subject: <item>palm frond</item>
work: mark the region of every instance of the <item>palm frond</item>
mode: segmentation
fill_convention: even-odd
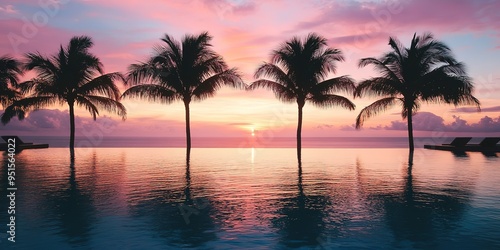
[[[358,65],[359,68],[364,67],[368,65],[374,65],[377,70],[379,70],[383,77],[391,79],[394,81],[401,81],[402,77],[400,73],[400,69],[395,72],[395,70],[387,65],[385,64],[387,63],[375,58],[365,58],[361,59]]]
[[[400,41],[396,38],[390,37],[389,40],[389,44],[393,50],[396,54],[399,59],[404,58],[406,55],[406,50]]]
[[[24,110],[17,106],[10,106],[5,109],[0,118],[1,121],[3,125],[5,125],[9,123],[12,118],[16,117],[20,120],[23,120],[25,117],[26,113]]]
[[[20,98],[21,97],[21,93],[18,91],[17,90],[3,87],[0,87],[0,103],[3,107],[7,107],[9,105],[14,101]]]
[[[81,96],[76,100],[79,105],[78,101],[82,98],[84,98],[94,105],[95,107],[103,109],[109,112],[115,113],[125,119],[127,114],[125,106],[119,102],[110,98],[101,96],[89,95],[87,95],[83,97]]]
[[[78,90],[78,95],[85,95],[92,94],[92,95],[99,94],[111,98],[115,100],[119,100],[121,95],[119,90],[114,81],[120,80],[125,83],[125,77],[120,73],[116,72],[114,73],[110,73],[103,75],[97,77],[88,82],[81,86]]]
[[[443,66],[432,71],[422,77],[421,82],[422,80],[421,96],[422,100],[429,102],[437,102],[450,103],[455,105],[464,104],[478,104],[478,102],[470,101],[475,99],[472,95],[473,89],[474,89],[472,80],[468,77],[463,75],[456,75],[448,73],[449,68]]]
[[[395,97],[387,97],[376,101],[361,110],[360,114],[357,116],[356,121],[356,129],[360,129],[363,125],[365,120],[369,119],[369,118],[374,116],[379,113],[388,109],[394,105],[397,101],[401,101],[401,100]]]
[[[95,120],[99,114],[98,108],[90,101],[85,97],[83,96],[77,96],[75,100],[78,106],[83,106],[91,115],[94,121]]]
[[[223,86],[230,86],[234,88],[244,89],[246,85],[243,82],[240,75],[235,68],[233,68],[213,75],[201,83],[197,86],[195,88],[193,92],[193,96],[198,100],[202,100],[215,95],[216,91],[220,89]]]
[[[162,103],[169,104],[176,100],[180,99],[180,96],[174,91],[170,89],[160,85],[154,84],[141,84],[129,88],[122,94],[122,98],[130,98],[134,97],[149,101],[158,101]]]
[[[34,92],[31,94],[35,95],[40,96],[57,96],[58,98],[65,99],[66,97],[70,92],[67,88],[62,87],[59,85],[55,85],[49,80],[38,78],[32,79],[34,83],[31,90],[30,90],[25,93],[29,93]],[[24,88],[29,88],[30,86],[28,85]]]
[[[26,61],[24,65],[24,69],[27,70],[34,70],[38,73],[38,77],[41,78],[47,78],[51,79],[58,75],[59,71],[59,69],[55,63],[50,59],[43,56],[38,52],[36,53],[29,53],[25,55],[26,59]]]
[[[25,81],[19,84],[19,91],[24,95],[29,93],[34,90],[38,82],[36,79],[32,79],[32,80]]]
[[[428,91],[422,93],[422,100],[423,100],[429,103],[441,103],[452,104],[456,106],[461,105],[473,105],[477,107],[478,111],[480,110],[480,102],[477,98],[472,95],[472,89],[466,86],[468,81],[467,78],[461,77],[449,77],[439,82],[440,86],[430,87],[426,90]]]
[[[267,63],[263,63],[256,71],[254,75],[255,78],[267,77],[274,80],[275,81],[284,86],[288,86],[290,88],[296,87],[294,83],[286,73],[278,66],[274,64]]]
[[[356,97],[360,97],[368,95],[369,96],[395,96],[401,94],[403,91],[401,84],[399,82],[395,82],[390,79],[383,77],[376,77],[361,81],[356,88],[354,94]]]
[[[263,80],[258,80],[250,84],[247,88],[247,90],[253,90],[258,88],[262,88],[266,89],[271,90],[280,101],[287,102],[293,102],[297,99],[297,95],[295,94],[294,90],[288,87],[283,85],[280,83],[268,80],[262,79]]]
[[[197,79],[202,81],[210,76],[215,73],[220,73],[228,69],[228,67],[222,58],[222,57],[218,56],[214,56],[201,60],[197,61],[192,67],[190,71]]]
[[[327,94],[325,95],[315,95],[309,98],[306,99],[311,102],[312,102],[313,105],[322,108],[327,108],[337,106],[350,110],[354,110],[355,108],[355,104],[345,97],[337,95]]]
[[[306,67],[308,68],[309,74],[313,75],[315,80],[319,82],[323,80],[327,77],[329,73],[336,73],[336,63],[344,61],[344,57],[341,51],[337,49],[331,48],[322,48],[317,50]]]
[[[56,97],[52,96],[31,96],[29,97],[23,98],[15,101],[11,106],[19,107],[24,110],[28,112],[29,111],[40,109],[57,103],[59,101]]]
[[[19,81],[19,77],[23,75],[23,71],[21,65],[21,63],[17,60],[7,55],[5,56],[0,57],[0,85],[3,85],[8,86],[8,84],[15,88],[18,86]]]
[[[159,74],[157,68],[151,63],[140,63],[136,64],[132,64],[128,67],[128,71],[125,83],[129,83],[132,85],[142,84],[146,82],[150,82],[154,81]]]
[[[25,114],[32,111],[51,105],[55,104],[58,100],[58,99],[52,96],[30,96],[32,97],[23,98],[15,101],[5,109],[4,113],[1,119],[3,124],[7,124],[13,117],[17,116],[21,120],[23,119]]]
[[[93,43],[90,37],[86,36],[74,36],[76,37],[72,37],[67,47],[68,54],[73,54],[86,53],[88,49],[90,49],[93,45]]]
[[[342,92],[351,95],[355,92],[356,88],[355,84],[353,79],[348,76],[342,76],[340,77],[332,78],[321,82],[317,84],[312,88],[311,93],[316,94],[329,94],[338,92]]]
[[[155,51],[159,54],[167,54],[167,58],[170,58],[174,61],[179,62],[177,61],[182,61],[182,49],[181,45],[182,44],[177,41],[171,36],[165,33],[164,38],[160,39],[168,45],[165,47],[161,47]]]
[[[93,46],[93,42],[91,38],[87,36],[74,36],[70,41],[65,51],[66,56],[68,65],[72,68],[85,75],[85,73],[90,73],[89,75],[96,74],[92,71],[96,71],[101,74],[104,74],[103,65],[97,57],[89,53],[88,50]],[[87,78],[86,80],[91,80]]]

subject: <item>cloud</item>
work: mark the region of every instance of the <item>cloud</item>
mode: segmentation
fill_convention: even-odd
[[[447,126],[447,127],[450,131],[471,132],[500,132],[500,116],[496,118],[492,118],[488,116],[481,118],[479,122],[470,124],[465,120],[464,120],[457,116],[453,116],[455,120],[454,122]]]
[[[4,131],[15,132],[19,131],[30,132],[41,134],[50,133],[47,135],[62,134],[68,134],[70,126],[69,115],[67,110],[62,111],[57,109],[41,109],[32,112],[21,121],[16,118],[12,119],[9,123],[3,126],[0,125],[0,131]],[[102,130],[113,130],[118,125],[118,121],[112,119],[111,117],[105,116],[98,117],[95,122],[91,117],[85,117],[75,116],[75,125],[77,134],[92,130],[94,128],[98,128]]]
[[[371,46],[372,42],[378,42],[380,37],[388,38],[384,32],[389,31],[393,34],[417,30],[427,31],[431,26],[433,32],[439,33],[440,31],[451,32],[478,32],[492,30],[498,30],[500,26],[500,17],[497,13],[500,6],[500,1],[484,1],[464,0],[460,1],[448,0],[437,1],[433,0],[387,0],[383,1],[331,1],[329,8],[322,8],[323,12],[310,20],[300,22],[295,28],[312,30],[328,27],[340,36],[330,39],[346,45],[350,44],[361,47]],[[497,39],[500,37],[497,32]]]
[[[24,120],[20,121],[16,118],[12,119],[8,124],[4,126],[0,126],[0,131],[29,131],[34,132],[38,131],[59,130],[69,130],[69,115],[67,111],[61,111],[56,109],[52,110],[48,109],[44,109],[40,110],[34,111],[27,116]],[[75,124],[81,125],[81,117],[75,117]]]
[[[202,0],[203,3],[210,9],[216,13],[220,18],[224,18],[228,15],[244,15],[249,14],[255,11],[256,7],[255,2],[246,1],[242,1],[236,2],[225,0]]]
[[[185,121],[170,120],[166,120],[159,117],[144,117],[137,119],[127,119],[125,123],[119,118],[112,117],[103,115],[98,117],[95,121],[90,117],[75,116],[75,120],[76,136],[90,138],[108,136],[124,136],[128,137],[141,136],[149,136],[180,137],[184,136],[185,125]],[[57,109],[42,109],[31,112],[24,120],[20,121],[16,118],[12,119],[7,125],[0,125],[0,134],[8,134],[38,136],[42,135],[47,136],[68,136],[70,131],[69,112],[66,110],[62,111]],[[194,137],[199,137],[210,136],[214,137],[223,136],[238,136],[247,135],[240,129],[234,127],[238,125],[253,125],[250,123],[240,123],[226,124],[191,121],[191,132]],[[3,112],[4,111],[0,111],[0,116]]]
[[[477,112],[477,108],[473,107],[463,107],[459,108],[455,108],[452,112],[457,113],[475,113]],[[500,112],[500,106],[495,106],[491,107],[481,108],[481,112]]]
[[[444,119],[441,117],[429,112],[420,112],[413,117],[413,130],[429,131],[441,129],[445,129]],[[386,129],[393,130],[407,130],[407,121],[392,121],[390,125],[385,127]]]
[[[474,123],[470,123],[466,120],[462,119],[458,116],[453,116],[454,121],[446,125],[443,118],[432,113],[428,112],[420,112],[413,117],[413,129],[416,131],[436,131],[459,132],[500,132],[500,116],[496,118],[492,118],[488,116],[481,118],[478,122]],[[407,130],[407,121],[392,121],[390,125],[384,127],[384,129],[389,130]]]
[[[378,33],[364,34],[356,34],[343,36],[339,36],[333,37],[329,39],[329,44],[336,47],[340,45],[352,45],[354,41],[358,46],[361,45],[366,45],[376,43],[380,44],[384,44],[387,40],[390,35],[391,34],[389,34],[385,32],[376,32]]]
[[[330,129],[335,127],[334,125],[328,124],[321,124],[316,127],[319,129]]]
[[[340,130],[343,131],[355,131],[356,129],[355,124],[350,124],[352,125],[344,125],[340,127]]]
[[[14,7],[13,5],[7,5],[3,6],[0,6],[0,13],[2,13],[13,14],[18,12]]]

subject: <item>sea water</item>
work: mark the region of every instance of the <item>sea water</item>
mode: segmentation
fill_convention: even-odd
[[[68,148],[26,150],[16,154],[15,244],[9,241],[8,226],[9,220],[8,155],[1,156],[0,179],[0,249],[288,249],[500,249],[500,161],[496,156],[473,153],[458,156],[448,152],[420,149],[416,150],[413,167],[407,164],[407,149],[403,147],[378,147],[303,148],[302,165],[297,164],[295,148],[228,147],[224,148],[193,148],[187,164],[184,148],[103,147],[97,148],[76,148],[75,161],[71,162]]]

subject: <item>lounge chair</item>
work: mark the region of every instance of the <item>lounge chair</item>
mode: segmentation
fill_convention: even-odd
[[[494,147],[496,146],[499,141],[500,143],[500,137],[486,137],[486,138],[482,140],[479,144],[480,146],[485,147]]]
[[[488,137],[484,139],[478,144],[466,144],[473,138],[469,137],[456,137],[452,142],[448,144],[434,145],[424,145],[424,148],[428,149],[441,150],[459,152],[500,152],[500,147],[496,144],[500,141],[500,137]]]
[[[451,142],[447,144],[441,144],[444,145],[449,145],[457,147],[465,146],[472,138],[473,137],[457,137],[453,139],[452,142]]]
[[[23,141],[17,136],[1,136],[1,138],[7,143],[1,143],[0,146],[0,151],[8,151],[9,149],[9,144],[11,144],[10,139],[14,139],[15,145],[15,151],[18,152],[25,149],[34,149],[43,148],[47,148],[50,146],[47,144],[36,144],[29,142],[28,143]]]

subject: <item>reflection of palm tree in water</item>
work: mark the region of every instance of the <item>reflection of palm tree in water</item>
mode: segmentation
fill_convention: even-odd
[[[186,184],[184,190],[184,195],[186,198],[186,202],[191,202],[192,199],[191,194],[191,182],[190,165],[189,160],[187,160],[186,163],[186,171],[185,176]]]
[[[324,217],[326,217],[326,207],[329,202],[326,196],[316,194],[314,195],[306,195],[304,191],[302,171],[301,165],[299,162],[297,183],[298,191],[297,196],[290,198],[284,198],[278,201],[278,206],[282,206],[282,208],[278,210],[278,217],[271,222],[279,229],[282,236],[281,242],[287,247],[292,247],[315,246],[319,244],[326,227]]]
[[[439,239],[445,235],[450,234],[457,223],[461,219],[471,195],[467,188],[466,184],[458,185],[453,185],[457,189],[444,188],[440,187],[424,188],[416,185],[411,166],[406,166],[406,173],[403,181],[402,190],[391,189],[386,187],[381,189],[376,186],[388,186],[375,181],[370,180],[363,175],[361,164],[358,160],[357,169],[357,178],[359,189],[365,199],[372,200],[369,204],[382,204],[383,211],[379,211],[384,215],[386,223],[392,231],[397,245],[405,241],[409,241],[416,247],[437,247],[440,241]]]
[[[427,230],[431,233],[435,231],[437,233],[443,232],[450,232],[456,224],[462,217],[468,202],[470,201],[471,193],[465,182],[458,185],[452,185],[457,189],[441,188],[435,192],[428,192],[415,190],[414,179],[412,173],[412,168],[408,166],[407,175],[405,181],[405,188],[403,196],[407,203],[407,207],[412,208],[407,212],[415,212],[417,215],[412,218],[410,222],[416,226],[412,228],[419,229],[420,239],[426,240],[425,236],[428,236]],[[395,232],[400,231],[400,226],[396,221]],[[409,236],[413,235],[413,232],[409,231]]]
[[[175,248],[192,247],[203,247],[206,243],[217,239],[214,220],[216,208],[212,206],[212,201],[203,198],[195,197],[193,190],[189,163],[187,161],[183,188],[181,188],[173,183],[165,183],[165,185],[150,190],[141,197],[140,201],[131,208],[132,216],[138,219],[147,221],[147,227],[143,230],[150,230],[155,234],[166,240],[167,245]]]
[[[59,233],[67,237],[69,242],[76,245],[86,245],[90,238],[90,232],[95,219],[95,214],[96,210],[93,204],[93,200],[90,194],[81,191],[76,178],[75,168],[75,164],[72,159],[70,165],[70,170],[67,188],[50,194],[51,206],[50,211],[54,211],[55,216],[51,216],[59,219],[60,225],[60,231]]]

